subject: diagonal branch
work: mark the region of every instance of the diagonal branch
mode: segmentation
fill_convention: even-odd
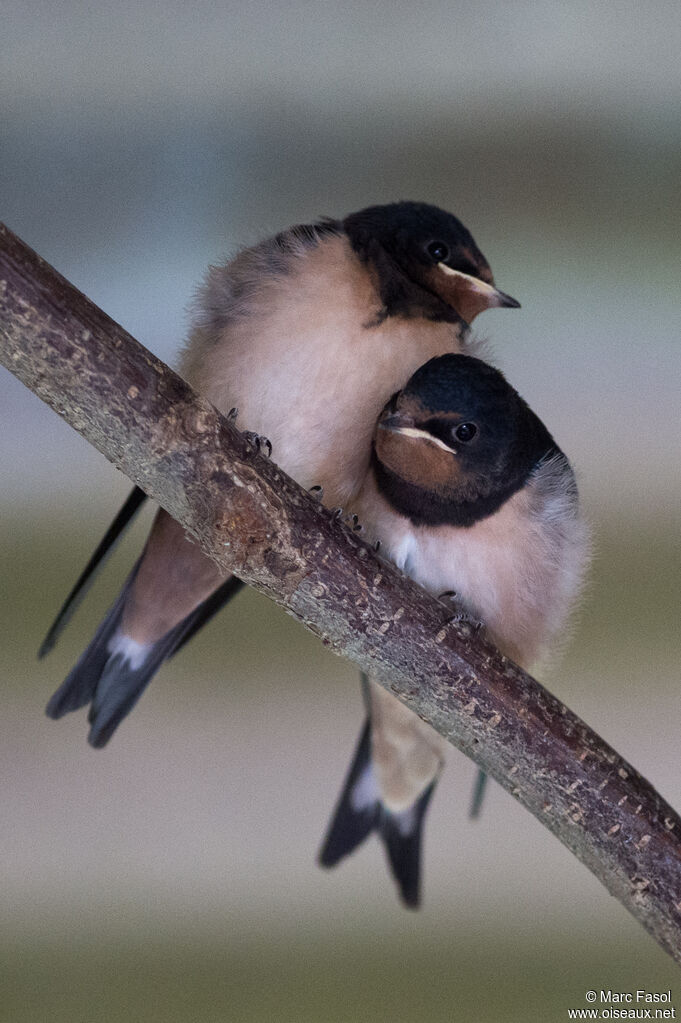
[[[644,778],[544,688],[467,627],[448,620],[445,606],[380,559],[359,537],[339,523],[318,502],[258,452],[233,425],[11,233],[0,225],[0,361],[180,522],[215,562],[278,602],[336,652],[353,660],[489,773],[545,825],[603,882],[677,961],[681,961],[681,820]]]

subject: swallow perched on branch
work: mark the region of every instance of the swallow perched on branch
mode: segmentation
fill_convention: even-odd
[[[541,421],[497,370],[476,358],[458,353],[430,359],[385,406],[375,431],[370,468],[352,508],[370,535],[381,539],[382,551],[414,580],[436,595],[456,593],[455,613],[482,624],[501,651],[525,669],[539,663],[562,631],[580,587],[588,554],[587,532],[579,511],[576,483],[570,464]],[[419,904],[420,852],[424,816],[443,762],[445,740],[376,682],[364,680],[368,717],[320,856],[321,865],[333,866],[376,830],[382,840],[403,901],[412,908]]]
[[[304,487],[322,486],[326,505],[347,507],[358,491],[369,465],[375,422],[385,402],[425,360],[444,353],[463,351],[469,344],[469,323],[485,308],[519,304],[495,287],[489,266],[467,229],[452,215],[425,203],[404,202],[368,208],[345,218],[297,226],[240,253],[228,264],[211,268],[196,301],[189,343],[179,369],[191,385],[225,414],[238,408],[240,424],[267,450],[271,442],[277,463]],[[138,562],[88,648],[48,704],[47,714],[55,718],[89,704],[90,744],[104,746],[163,661],[179,649],[241,586],[238,580],[221,576],[215,566],[184,534],[182,529],[161,509]],[[98,568],[145,498],[135,489],[73,589],[40,649],[41,657],[52,648]]]

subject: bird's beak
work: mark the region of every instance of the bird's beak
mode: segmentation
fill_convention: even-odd
[[[494,286],[473,276],[451,268],[441,261],[437,266],[446,279],[441,279],[440,291],[443,297],[459,314],[469,325],[477,314],[487,309],[496,307],[519,308],[520,303]]]
[[[379,428],[393,432],[402,432],[406,429],[414,429],[414,421],[412,417],[402,412],[394,411],[392,412],[386,412],[380,419],[378,424]]]
[[[400,412],[394,412],[388,414],[378,422],[378,428],[414,440],[425,441],[452,454],[456,454],[456,450],[426,430],[419,428],[412,417]]]

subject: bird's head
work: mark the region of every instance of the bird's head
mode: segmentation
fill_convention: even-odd
[[[470,525],[494,512],[525,483],[534,467],[544,458],[558,450],[545,427],[498,370],[470,356],[449,354],[430,360],[413,375],[405,388],[392,397],[379,417],[374,439],[373,466],[379,488],[395,509],[419,523]]]
[[[370,207],[346,217],[343,226],[358,256],[374,269],[387,315],[425,315],[432,319],[455,320],[460,318],[469,324],[479,312],[492,307],[519,307],[519,302],[495,288],[491,270],[470,233],[456,217],[432,205],[415,202],[400,202]]]

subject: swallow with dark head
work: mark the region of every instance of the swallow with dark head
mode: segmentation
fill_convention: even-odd
[[[541,421],[499,371],[476,358],[460,353],[431,358],[385,406],[376,424],[370,468],[352,508],[372,538],[380,538],[383,552],[414,580],[436,595],[455,592],[457,613],[483,624],[490,639],[509,657],[525,669],[538,665],[565,630],[566,620],[578,594],[588,558],[589,545],[571,465]],[[333,866],[376,830],[382,840],[403,901],[412,908],[419,904],[421,840],[424,816],[443,762],[445,740],[377,683],[366,679],[365,690],[368,718],[320,855],[322,865]]]

